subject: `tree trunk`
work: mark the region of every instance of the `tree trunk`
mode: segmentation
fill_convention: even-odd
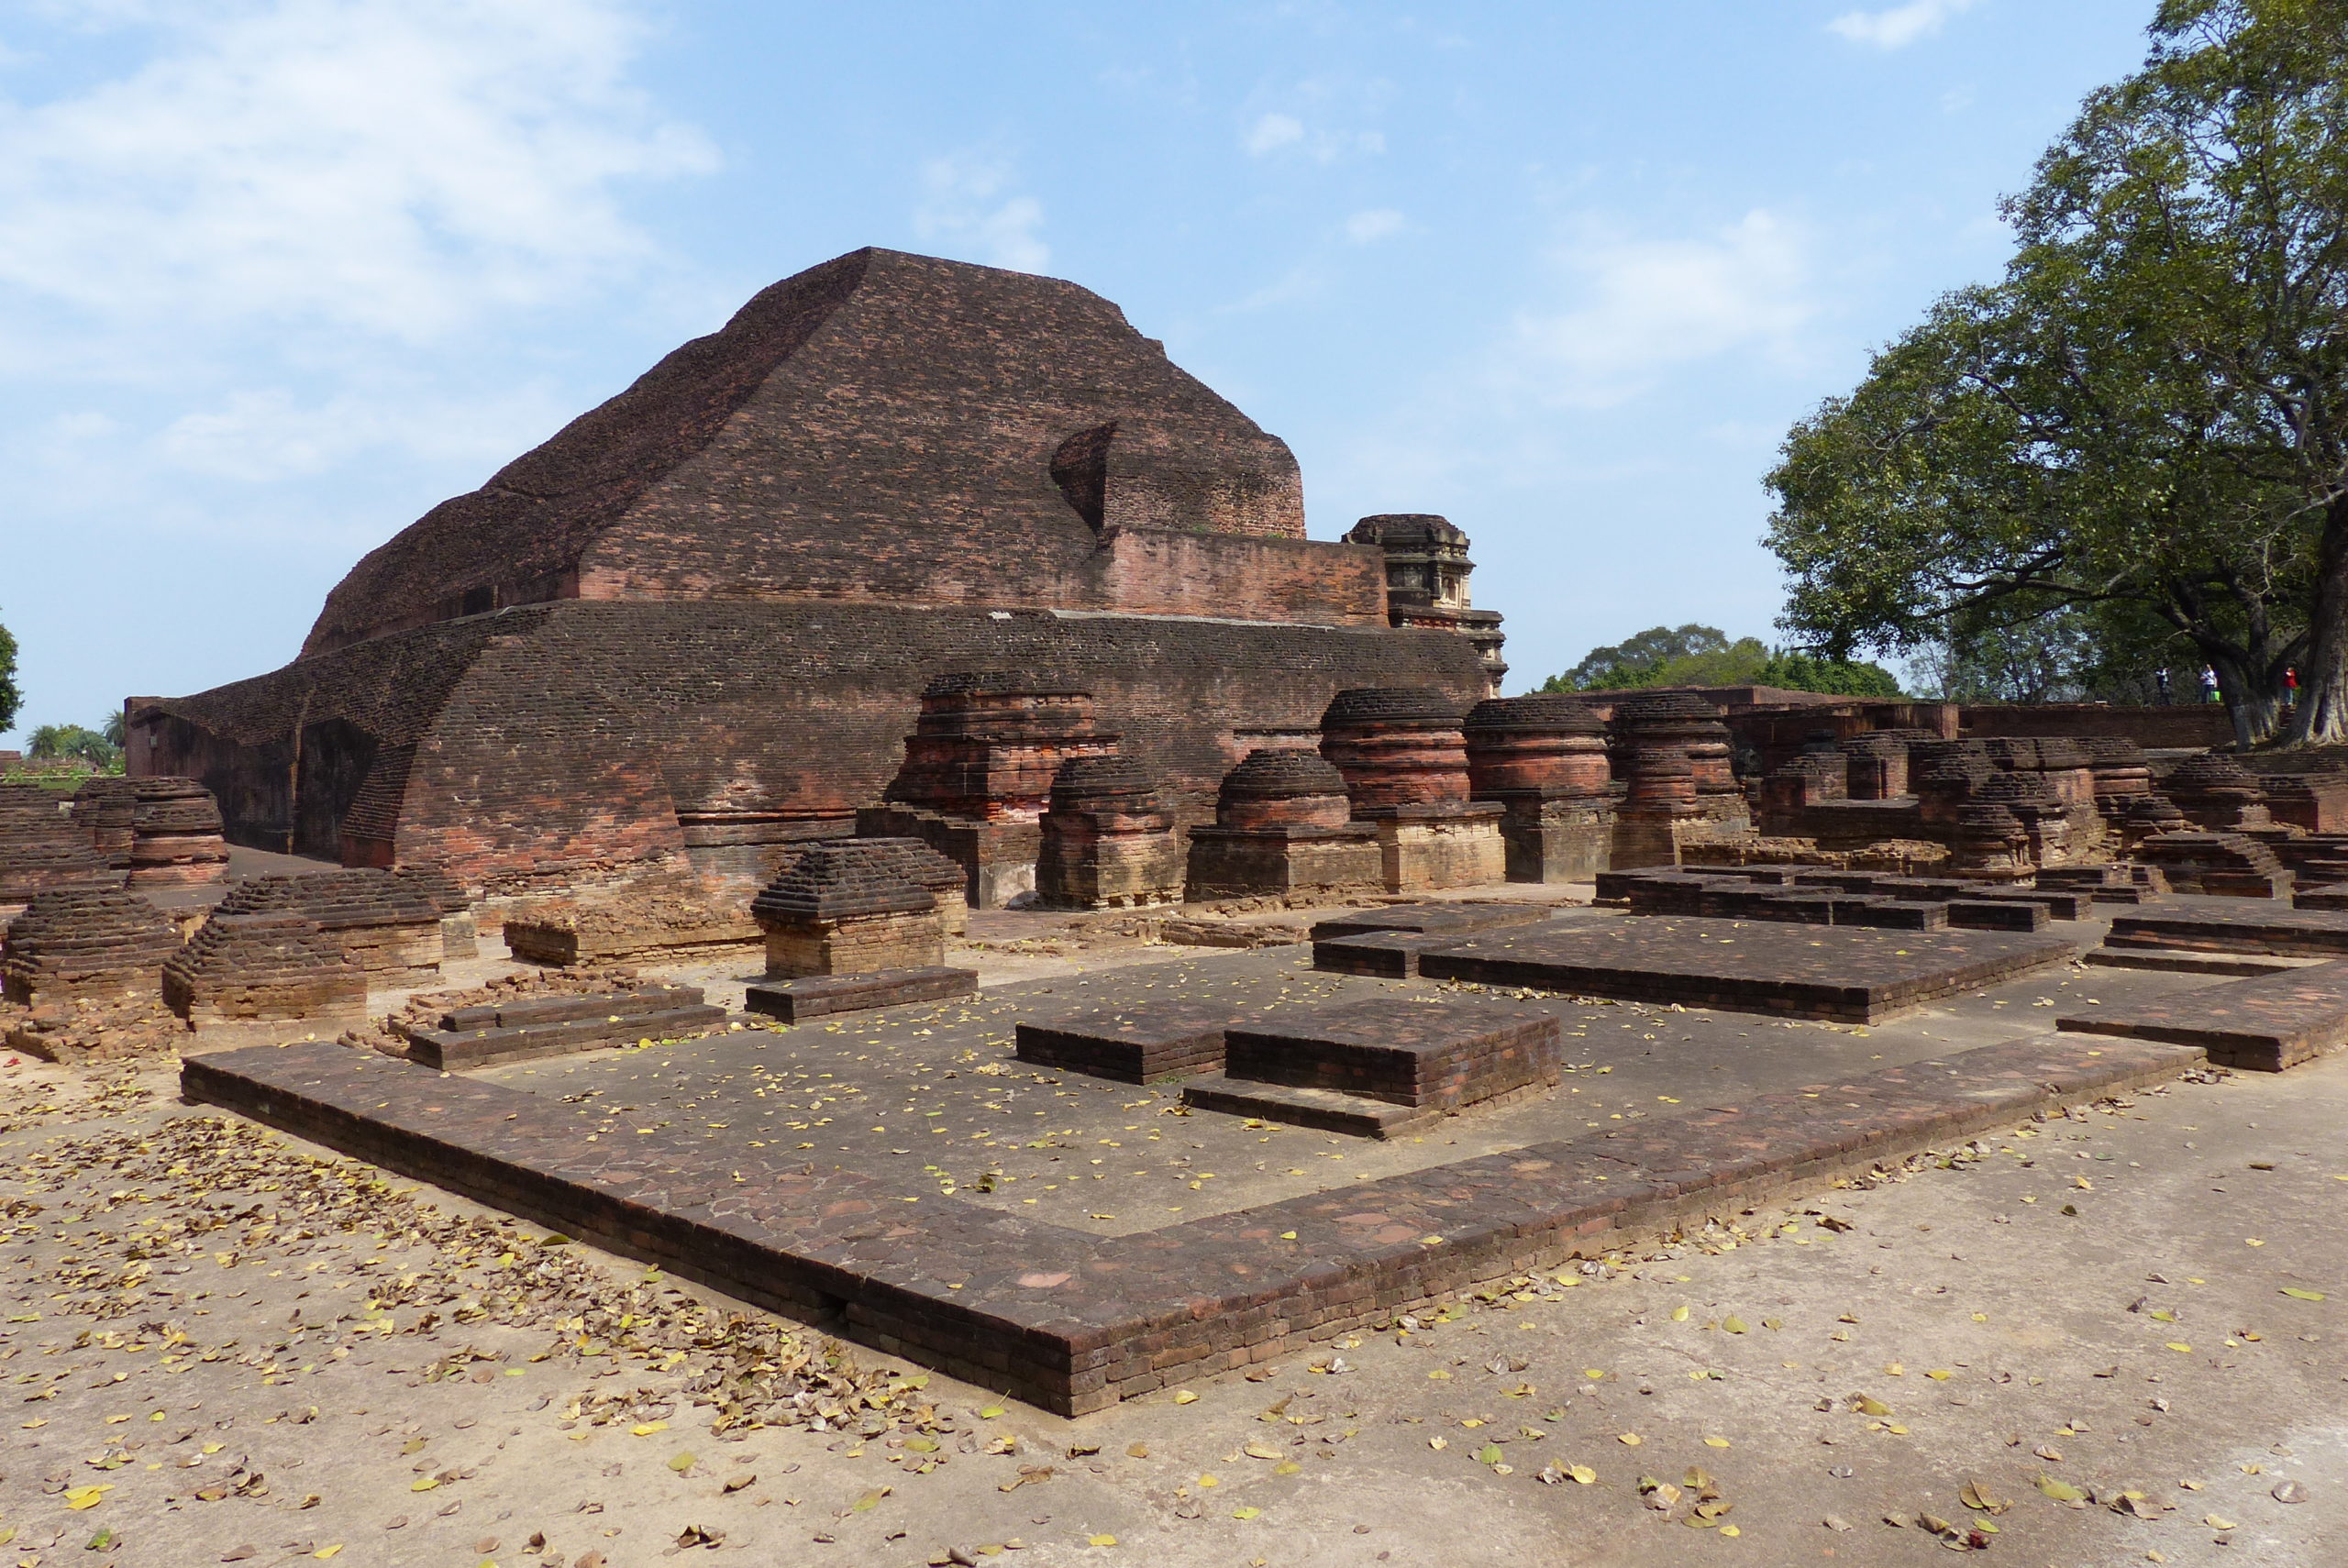
[[[2309,632],[2309,654],[2300,673],[2300,697],[2289,738],[2294,745],[2331,745],[2348,742],[2348,495],[2334,498],[2327,507]]]

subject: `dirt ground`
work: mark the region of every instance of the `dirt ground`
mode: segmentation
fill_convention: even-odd
[[[852,1348],[367,1166],[177,1101],[168,1072],[85,1077],[28,1060],[0,1066],[0,1205],[10,1232],[0,1297],[0,1364],[13,1395],[0,1467],[0,1563],[637,1564],[703,1551],[769,1563],[1273,1565],[1936,1562],[1946,1550],[2055,1568],[2131,1562],[2332,1565],[2348,1557],[2348,1059],[2289,1074],[2182,1083],[2068,1120],[2013,1129],[1871,1181],[1771,1209],[1645,1256],[1595,1260],[1442,1312],[1072,1422]]]

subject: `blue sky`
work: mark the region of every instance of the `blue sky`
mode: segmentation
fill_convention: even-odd
[[[868,242],[1047,272],[1091,287],[1298,452],[1313,536],[1331,539],[1371,511],[1441,511],[1475,538],[1477,603],[1506,613],[1513,691],[1643,626],[1697,620],[1766,637],[1781,602],[1759,481],[1790,421],[1840,389],[1940,291],[1995,272],[2010,244],[1995,211],[2088,91],[2140,62],[2151,0],[1686,0],[1414,5],[694,4],[649,0],[19,0],[0,19],[0,618],[20,641],[20,723],[98,721],[127,694],[183,694],[290,659],[326,591],[361,553],[603,399],[772,280]]]

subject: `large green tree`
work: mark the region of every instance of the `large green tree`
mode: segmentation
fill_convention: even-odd
[[[2297,665],[2307,695],[2287,730],[2296,740],[2348,740],[2348,0],[2165,0],[2143,71],[2093,95],[2006,212],[2021,243],[2000,282],[1953,293],[1875,359],[1862,385],[1796,425],[1769,482],[1778,501],[1769,540],[1792,575],[1787,624],[1831,651],[1864,646],[1904,652],[2069,615],[2159,657],[2163,635],[2177,663],[2213,668],[2245,742],[2283,733],[2285,669]]]
[[[4,624],[0,624],[0,733],[12,727],[21,705],[21,691],[16,681],[17,647],[14,638]]]
[[[1656,626],[1618,644],[1595,648],[1568,671],[1550,677],[1536,690],[1546,693],[1655,687],[1759,685],[1821,693],[1896,698],[1901,694],[1897,679],[1878,665],[1823,657],[1795,649],[1772,650],[1756,637],[1730,638],[1718,628],[1690,623],[1677,628]]]

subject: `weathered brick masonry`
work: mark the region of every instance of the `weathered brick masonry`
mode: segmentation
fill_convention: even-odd
[[[1168,360],[1113,304],[1071,283],[869,249],[785,280],[471,494],[447,502],[361,561],[330,596],[299,660],[281,671],[187,698],[131,701],[130,769],[201,778],[219,799],[231,841],[381,867],[430,860],[482,892],[562,886],[664,864],[759,874],[802,842],[844,832],[889,783],[925,683],[949,670],[1016,668],[1092,693],[1102,727],[1170,786],[1183,823],[1207,820],[1216,782],[1266,732],[1308,732],[1338,690],[1408,682],[1469,702],[1488,690],[1482,654],[1459,630],[1391,625],[1382,549],[1305,539],[1296,464],[1284,444]]]

